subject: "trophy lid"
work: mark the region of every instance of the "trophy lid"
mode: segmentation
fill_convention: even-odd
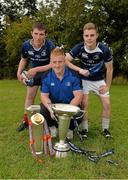
[[[80,108],[78,106],[67,104],[59,103],[55,103],[57,104],[52,104],[52,108],[54,112],[55,110],[55,112],[60,114],[63,113],[61,114],[73,115],[80,111]]]
[[[44,121],[44,117],[39,113],[37,113],[33,115],[32,114],[31,119],[32,123],[38,125],[42,124]]]

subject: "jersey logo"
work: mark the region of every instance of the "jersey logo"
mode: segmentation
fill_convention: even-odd
[[[84,53],[82,53],[82,58],[84,58],[88,59],[88,54]]]
[[[32,56],[34,55],[33,51],[28,51],[28,54]]]
[[[71,82],[66,82],[65,86],[66,85],[67,86],[71,86]]]
[[[51,86],[55,86],[55,83],[53,82],[51,82]]]
[[[46,56],[46,50],[45,49],[41,52],[41,56]]]
[[[36,58],[40,59],[42,57],[39,55],[35,55],[35,59]]]
[[[99,55],[94,55],[93,58],[94,60],[98,60],[99,59]]]

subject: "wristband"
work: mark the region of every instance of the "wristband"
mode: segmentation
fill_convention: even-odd
[[[80,69],[79,73],[80,75],[83,71],[83,69]]]

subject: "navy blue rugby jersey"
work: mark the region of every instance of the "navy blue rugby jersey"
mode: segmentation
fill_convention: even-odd
[[[88,69],[90,71],[90,75],[88,77],[82,76],[81,75],[82,79],[83,79],[95,81],[104,79],[104,74],[105,68],[104,64],[108,62],[112,61],[112,55],[110,50],[106,44],[99,42],[97,44],[96,48],[93,50],[88,50],[84,44],[84,42],[81,42],[73,47],[69,53],[73,58],[77,58],[76,57],[80,59],[81,67],[81,68],[86,69]]]
[[[30,38],[29,40],[25,41],[22,46],[21,55],[23,58],[27,59],[30,64],[30,67],[34,68],[32,67],[43,66],[49,64],[50,60],[50,56],[51,50],[55,47],[54,43],[50,40],[46,40],[44,45],[38,50],[34,48],[33,48]]]

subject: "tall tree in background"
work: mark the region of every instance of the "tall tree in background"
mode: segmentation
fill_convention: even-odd
[[[85,0],[78,0],[80,1],[74,0],[71,1],[67,0],[62,0],[60,1],[54,0],[54,2],[50,3],[50,5],[44,7],[40,9],[39,13],[40,19],[44,19],[45,15],[44,14],[45,11],[44,10],[46,7],[48,10],[49,14],[47,14],[47,18],[45,22],[48,24],[48,28],[52,36],[52,37],[58,45],[64,44],[67,50],[68,49],[69,51],[69,48],[79,41],[82,40],[82,32],[83,24],[85,23],[86,19],[86,5],[87,1]]]
[[[21,41],[27,38],[30,28],[31,20],[34,16],[37,10],[36,6],[37,2],[36,0],[28,0],[30,1],[22,0],[3,0],[0,3],[0,29],[1,36],[0,37],[0,53],[1,55],[0,78],[7,77],[15,77],[16,75],[17,66],[19,61],[20,55],[19,57],[20,47],[22,43]],[[28,18],[27,20],[23,18],[23,17],[27,16]]]
[[[127,70],[128,72],[128,12],[128,1],[124,0],[106,0],[108,1],[102,0],[71,0],[73,1],[65,0],[59,0],[61,1],[55,0],[47,0],[45,3],[41,2],[39,8],[40,8],[36,14],[34,14],[36,11],[33,4],[31,7],[34,11],[27,10],[25,6],[23,11],[18,11],[17,16],[21,20],[12,22],[7,28],[4,40],[6,52],[8,57],[8,61],[15,64],[15,68],[17,65],[15,59],[17,59],[19,49],[21,41],[28,37],[29,30],[28,26],[30,26],[29,22],[33,19],[34,20],[39,20],[48,26],[49,37],[58,45],[64,44],[66,52],[68,50],[78,42],[83,40],[82,35],[82,31],[84,24],[90,21],[96,23],[99,28],[100,35],[99,40],[102,40],[109,44],[112,49],[114,58],[114,74],[117,75],[123,74],[124,75],[128,75]],[[27,20],[23,20],[24,13],[26,13],[28,18]],[[27,3],[23,5],[29,6],[31,4]],[[26,2],[23,0],[22,5]],[[16,38],[14,35],[17,33]],[[18,12],[22,12],[21,14]]]
[[[127,72],[128,70],[128,1],[122,0],[94,0],[90,2],[92,7],[93,8],[89,10],[88,16],[88,20],[91,20],[97,24],[101,33],[101,34],[100,38],[107,42],[111,47],[113,51],[114,61],[114,74],[115,76],[121,73],[122,74],[127,75],[128,78]]]

